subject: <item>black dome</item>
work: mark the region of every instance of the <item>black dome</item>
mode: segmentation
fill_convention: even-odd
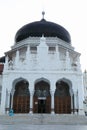
[[[38,21],[30,23],[24,26],[18,30],[15,36],[15,42],[18,42],[27,38],[30,36],[40,37],[44,34],[45,37],[57,37],[69,43],[71,43],[71,39],[69,34],[67,30],[61,26],[55,23],[47,21],[44,19],[40,20],[42,21]]]

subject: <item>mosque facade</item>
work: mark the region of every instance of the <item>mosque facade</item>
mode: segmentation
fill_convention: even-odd
[[[80,53],[76,52],[74,48],[71,43],[71,38],[69,32],[63,27],[55,23],[45,20],[44,17],[39,21],[36,21],[25,25],[18,30],[15,36],[15,42],[14,44],[9,51],[5,52],[5,56],[0,58],[0,114],[6,114],[11,109],[13,109],[14,113],[18,114],[21,113],[36,114],[34,113],[65,114],[83,114],[83,100],[84,96],[83,91],[83,84],[81,67],[80,62]]]

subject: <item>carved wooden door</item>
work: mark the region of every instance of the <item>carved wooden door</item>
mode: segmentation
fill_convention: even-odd
[[[29,103],[30,101],[28,100],[30,100],[29,96],[15,96],[14,99],[13,103],[13,107],[14,113],[29,113],[30,106],[29,108],[30,105]]]
[[[71,97],[69,96],[65,96],[67,97],[55,97],[55,113],[62,114],[67,114],[71,113]]]
[[[21,80],[23,81],[18,82],[15,87],[15,92],[13,98],[13,107],[14,113],[29,113],[30,109],[30,95],[28,85],[29,85],[27,81],[25,80]]]

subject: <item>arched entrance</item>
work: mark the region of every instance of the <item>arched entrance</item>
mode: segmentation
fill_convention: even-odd
[[[55,103],[54,109],[55,113],[64,114],[70,114],[71,112],[71,98],[69,90],[69,85],[65,82],[61,80],[62,81],[57,82],[56,84],[56,88],[54,96],[55,101],[54,105]]]
[[[50,91],[50,87],[49,83],[42,80],[42,81],[37,82],[35,85],[35,90],[33,98],[33,112],[36,113],[51,113],[51,98]]]
[[[18,82],[17,82],[15,86],[15,90],[13,98],[13,107],[14,113],[29,113],[30,109],[30,95],[28,87],[29,85],[27,81],[26,80],[22,80]]]

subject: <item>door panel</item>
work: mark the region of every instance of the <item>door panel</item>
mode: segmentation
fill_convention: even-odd
[[[13,107],[14,113],[29,113],[30,109],[30,102],[29,104],[30,100],[30,97],[28,96],[15,96],[13,102]]]
[[[33,113],[38,113],[38,97],[34,96],[33,99]]]
[[[46,100],[46,113],[51,113],[51,96],[48,96]]]
[[[55,100],[55,113],[63,114],[67,114],[71,113],[71,97],[70,96],[62,97],[57,97],[56,95]]]

